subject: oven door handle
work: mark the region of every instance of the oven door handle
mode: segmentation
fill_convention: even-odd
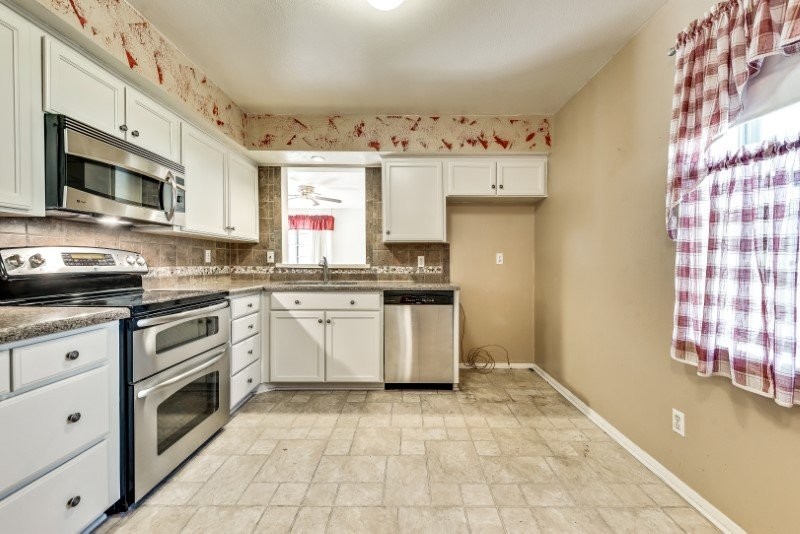
[[[137,327],[147,327],[159,325],[182,319],[197,317],[228,307],[228,303],[227,301],[220,304],[170,315],[166,316],[142,319],[137,321]]]
[[[153,392],[185,379],[215,364],[222,359],[226,351],[223,351],[216,354],[212,359],[197,367],[149,388],[142,390],[137,394],[137,398],[143,399]]]

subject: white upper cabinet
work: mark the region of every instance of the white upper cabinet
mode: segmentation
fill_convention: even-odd
[[[182,130],[182,149],[183,161],[186,171],[186,231],[214,236],[227,236],[226,212],[225,208],[226,150],[223,145],[186,123]]]
[[[480,198],[497,197],[546,197],[547,156],[518,156],[520,157],[478,158],[462,158],[445,161],[446,179],[448,186],[447,193],[448,197],[476,197]]]
[[[413,159],[388,159],[383,162],[383,185],[382,189],[384,217],[384,229],[383,238],[385,242],[446,242],[445,211],[445,197],[443,187],[443,164],[441,160]]]
[[[497,165],[495,160],[486,158],[464,158],[446,161],[447,196],[481,196],[494,195],[497,187]]]
[[[125,90],[125,118],[127,130],[127,140],[150,151],[176,162],[181,162],[180,146],[181,140],[181,121],[179,117],[148,97],[128,86]]]
[[[258,170],[256,166],[234,153],[230,153],[228,159],[228,230],[231,236],[253,241],[258,241],[259,237],[258,212]]]
[[[0,71],[4,74],[0,79],[0,115],[3,119],[0,125],[0,213],[22,215],[44,215],[44,181],[43,177],[44,147],[43,119],[41,109],[41,58],[39,40],[40,33],[33,25],[4,6],[0,4]]]
[[[44,107],[46,111],[66,115],[120,138],[125,138],[125,83],[74,50],[49,37],[44,42],[45,81],[44,94]]]
[[[528,157],[497,159],[497,196],[519,196],[542,197],[546,196],[547,192],[546,184],[547,160],[546,156],[532,156]]]

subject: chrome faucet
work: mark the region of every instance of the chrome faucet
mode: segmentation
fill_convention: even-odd
[[[325,255],[322,259],[318,265],[322,267],[323,273],[323,282],[327,284],[330,280],[330,270],[328,261]]]

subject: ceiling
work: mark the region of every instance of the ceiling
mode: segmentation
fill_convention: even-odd
[[[473,114],[477,115],[553,114],[595,74],[666,0],[407,0],[395,11],[381,12],[368,5],[366,0],[128,0],[247,112],[283,114]]]

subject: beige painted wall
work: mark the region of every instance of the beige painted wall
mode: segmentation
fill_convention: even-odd
[[[800,467],[800,408],[782,409],[769,400],[733,387],[727,378],[697,378],[694,368],[669,360],[673,299],[673,244],[666,238],[663,222],[667,144],[673,79],[673,61],[665,55],[676,33],[707,8],[708,1],[675,0],[668,3],[596,77],[555,116],[554,130],[558,135],[550,162],[549,198],[536,210],[536,357],[543,368],[655,458],[749,532],[788,532],[796,529]],[[669,430],[672,406],[686,412],[686,439]]]
[[[533,334],[534,230],[534,207],[530,205],[502,204],[450,204],[448,208],[448,235],[450,243],[451,281],[461,286],[461,298],[466,316],[464,351],[487,344],[500,344],[508,350],[511,363],[533,363],[534,338]],[[497,265],[494,258],[497,252],[504,252],[504,265]],[[496,351],[498,362],[504,361],[502,353]]]

